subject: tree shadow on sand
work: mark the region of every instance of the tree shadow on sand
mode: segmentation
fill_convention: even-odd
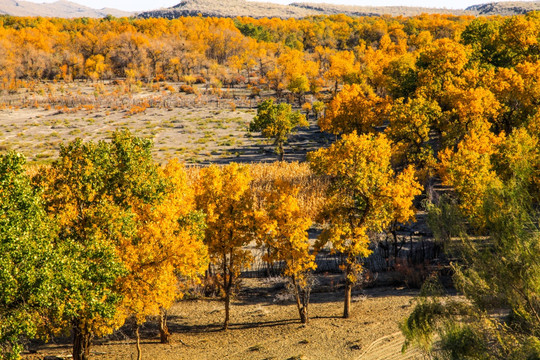
[[[314,151],[331,143],[335,137],[329,134],[321,132],[317,125],[312,123],[309,127],[303,128],[297,133],[291,136],[285,146],[284,161],[291,162],[296,161],[301,162],[306,161],[306,157],[308,152]],[[262,141],[265,145],[250,145],[235,147],[227,151],[233,155],[225,157],[203,160],[200,164],[227,164],[231,162],[244,163],[267,162],[275,162],[278,158],[273,146],[268,139],[253,134],[252,137]]]

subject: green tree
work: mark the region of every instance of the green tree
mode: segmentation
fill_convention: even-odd
[[[483,167],[491,169],[491,178],[485,186],[474,207],[456,206],[471,192],[478,192],[476,183],[484,180],[485,173],[478,173],[465,166],[453,168],[454,174],[446,185],[460,184],[453,201],[430,205],[429,209],[435,234],[452,234],[459,230],[459,241],[453,241],[453,248],[460,254],[461,262],[453,265],[455,285],[467,300],[442,299],[438,296],[423,297],[410,315],[402,324],[402,330],[406,337],[405,347],[415,344],[441,359],[540,359],[540,262],[538,257],[540,246],[538,169],[540,165],[539,138],[522,129],[517,129],[506,138],[502,138],[488,154],[484,152]],[[461,216],[452,216],[453,221],[448,222],[450,212]],[[436,341],[435,333],[440,340]]]
[[[119,255],[121,250],[119,245],[131,238],[136,242],[137,226],[131,204],[136,200],[150,203],[160,198],[166,188],[166,183],[159,177],[150,152],[152,145],[151,141],[135,137],[127,132],[114,132],[112,142],[84,142],[79,139],[61,147],[59,159],[47,170],[38,175],[36,181],[45,187],[46,206],[58,227],[58,241],[66,252],[66,270],[61,273],[64,301],[63,315],[67,325],[72,327],[74,340],[73,355],[74,360],[89,359],[89,350],[93,337],[109,333],[124,322],[123,314],[117,314],[117,308],[122,298],[122,278],[127,273]]]
[[[310,84],[308,79],[307,76],[302,74],[303,75],[297,75],[291,78],[287,87],[290,92],[298,96],[298,102],[300,106],[302,99],[304,96],[304,94],[310,90]]]
[[[23,166],[25,161],[22,155],[11,152],[0,156],[0,359],[18,359],[23,347],[20,341],[23,337],[35,337],[52,327],[52,320],[58,308],[57,295],[62,291],[56,275],[61,269],[61,253],[54,247],[54,227],[50,222],[44,209],[40,194],[40,190],[32,186]]]
[[[315,101],[312,105],[313,112],[315,116],[315,119],[318,120],[323,114],[326,107],[326,105],[321,101]]]
[[[292,111],[291,105],[286,103],[274,104],[273,100],[269,99],[261,103],[258,107],[257,114],[249,126],[249,131],[261,132],[264,137],[274,140],[279,160],[282,161],[284,157],[284,145],[291,134],[295,131],[297,127],[305,127],[309,125],[304,115],[297,111]]]

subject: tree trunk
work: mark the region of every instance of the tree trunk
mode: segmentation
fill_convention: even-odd
[[[226,253],[223,254],[223,288],[225,292],[225,311],[224,330],[227,330],[229,325],[230,319],[230,300],[232,288],[232,283],[233,285],[232,278],[233,274],[231,270],[233,265],[232,260],[233,262],[232,255],[232,249],[228,259]]]
[[[140,343],[140,335],[139,328],[140,330],[140,325],[137,323],[135,327],[136,339],[137,356],[137,360],[141,360],[142,359],[142,355]]]
[[[343,318],[349,318],[350,316],[351,296],[352,285],[351,281],[348,278],[346,279],[345,290],[344,309]]]
[[[84,327],[83,329],[79,320],[75,320],[73,327],[73,351],[72,355],[74,360],[89,360],[89,350],[91,343],[92,337]]]
[[[301,306],[297,309],[299,310],[300,320],[302,324],[307,325],[308,323],[308,316],[306,307],[302,306]]]
[[[302,302],[300,296],[300,290],[296,282],[296,280],[294,276],[293,275],[292,279],[294,290],[297,307],[299,312],[300,320],[302,324],[306,324],[308,323],[308,319],[307,308],[306,304],[302,304]]]
[[[282,142],[279,142],[278,145],[278,155],[279,161],[283,161],[284,159],[284,147]]]
[[[308,310],[307,304],[302,307],[301,319],[301,323],[305,325],[307,325],[309,321]]]
[[[225,313],[224,330],[227,330],[229,325],[230,319],[230,289],[227,289],[225,297]]]
[[[168,329],[165,309],[161,308],[160,311],[160,341],[162,344],[166,344],[170,343],[170,333]]]

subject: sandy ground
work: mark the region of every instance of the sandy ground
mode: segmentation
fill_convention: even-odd
[[[310,321],[306,327],[300,324],[296,307],[290,300],[286,300],[286,290],[279,284],[259,279],[246,279],[243,283],[243,289],[232,304],[230,329],[226,331],[221,330],[224,313],[223,302],[213,299],[201,299],[178,302],[169,312],[169,327],[172,333],[172,343],[168,345],[159,344],[157,321],[150,321],[142,328],[142,345],[143,359],[165,360],[192,359],[374,359],[419,359],[417,352],[400,353],[403,340],[397,324],[411,311],[411,302],[417,292],[406,288],[384,287],[356,291],[353,295],[352,316],[348,319],[342,319],[342,291],[313,293],[310,306]],[[100,360],[111,359],[136,359],[135,341],[130,327],[125,327],[109,338],[99,340],[92,348],[92,359]],[[46,356],[55,356],[68,359],[71,349],[67,342],[47,345],[37,349],[37,354],[27,355],[25,359],[37,359]]]
[[[9,149],[22,152],[30,162],[49,162],[57,157],[60,144],[79,138],[96,141],[110,138],[116,129],[129,129],[133,134],[154,140],[154,158],[161,163],[173,157],[189,163],[215,163],[273,161],[277,159],[270,141],[255,133],[248,133],[249,124],[256,114],[257,99],[249,99],[245,96],[236,96],[231,99],[222,99],[210,94],[198,97],[177,92],[165,93],[146,91],[132,95],[117,95],[106,93],[96,99],[90,94],[94,89],[85,84],[73,85],[69,96],[53,97],[50,106],[45,97],[34,93],[0,96],[0,151]],[[328,143],[330,136],[320,133],[313,115],[309,119],[309,128],[302,128],[290,138],[289,144],[285,148],[285,160],[304,160],[306,153]],[[153,101],[153,105],[133,114],[130,110],[139,104]],[[72,107],[60,107],[59,103],[73,103]],[[106,88],[112,91],[112,85]],[[239,93],[243,90],[234,90]]]

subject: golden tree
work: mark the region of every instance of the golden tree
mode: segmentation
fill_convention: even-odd
[[[203,243],[204,218],[195,210],[194,195],[187,181],[187,177],[184,167],[176,161],[170,161],[160,172],[162,176],[170,181],[172,187],[158,204],[150,204],[138,201],[133,204],[139,226],[138,235],[135,239],[124,239],[120,247],[122,261],[128,272],[122,282],[123,301],[120,309],[127,315],[134,315],[136,322],[138,360],[141,356],[138,327],[145,322],[147,316],[161,315],[160,330],[162,342],[168,342],[169,335],[164,315],[164,311],[172,305],[175,299],[182,296],[179,278],[197,280],[198,275],[203,273],[208,263],[206,247]]]
[[[329,80],[334,82],[334,95],[338,94],[337,93],[339,83],[343,81],[346,76],[351,74],[357,71],[355,64],[355,57],[353,53],[349,51],[343,51],[329,56],[329,63],[328,70],[324,73],[325,78]]]
[[[393,221],[404,223],[412,220],[415,214],[412,203],[415,196],[421,194],[421,187],[415,179],[414,170],[411,166],[396,174],[391,166],[392,144],[384,135],[358,135],[354,131],[326,149],[321,149],[309,155],[309,160],[314,172],[330,178],[328,201],[321,215],[321,219],[325,227],[318,241],[318,248],[330,243],[334,251],[341,253],[347,258],[344,267],[346,285],[345,289],[344,318],[350,317],[351,287],[357,282],[362,268],[360,258],[368,256],[371,252],[369,248],[369,232],[381,232]]]
[[[411,98],[407,103],[401,98],[395,101],[389,113],[389,124],[385,131],[388,137],[394,142],[397,149],[393,152],[397,155],[399,164],[413,165],[418,169],[420,178],[426,179],[435,164],[435,160],[432,148],[429,143],[430,137],[430,131],[442,115],[441,109],[436,102],[427,100],[423,97]]]
[[[373,128],[382,124],[383,116],[387,109],[387,101],[377,95],[367,85],[352,84],[354,85],[346,85],[328,105],[325,112],[325,116],[318,121],[321,130],[337,135],[356,131],[360,133],[373,132]]]
[[[478,133],[487,132],[491,126],[499,116],[501,106],[492,92],[481,87],[475,88],[470,88],[465,90],[449,85],[445,91],[441,106],[451,110],[445,112],[445,116],[440,117],[438,127],[441,132],[443,143],[448,146],[453,146],[463,139],[466,134],[474,130]]]
[[[253,198],[250,187],[252,179],[249,168],[235,163],[223,167],[211,166],[201,170],[196,192],[196,198],[197,206],[206,214],[206,221],[205,242],[208,247],[211,262],[215,267],[218,274],[219,284],[223,292],[225,303],[225,312],[224,329],[228,328],[230,320],[230,301],[242,267],[250,264],[251,254],[242,248],[246,245],[255,240]]]
[[[301,211],[297,197],[299,188],[284,180],[276,179],[273,183],[273,188],[263,194],[263,210],[259,218],[259,230],[261,234],[260,242],[269,249],[263,260],[270,262],[284,262],[283,275],[290,278],[301,322],[307,325],[309,317],[308,308],[311,287],[309,281],[309,272],[316,268],[315,255],[310,250],[309,237],[307,231],[311,225],[311,220]]]
[[[483,204],[484,198],[489,188],[494,187],[496,188],[500,186],[500,181],[497,176],[491,160],[492,156],[496,153],[497,147],[504,139],[504,134],[497,136],[489,132],[481,132],[471,131],[458,145],[455,151],[450,148],[446,149],[439,154],[440,162],[439,170],[444,184],[452,186],[457,193],[461,196],[460,208],[464,214],[470,215],[474,215],[479,213]]]

